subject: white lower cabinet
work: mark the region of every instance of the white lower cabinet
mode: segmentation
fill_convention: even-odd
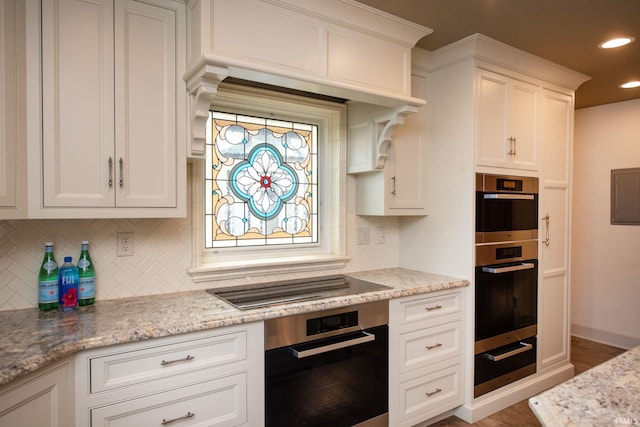
[[[428,420],[456,407],[463,403],[462,355],[463,341],[463,329],[462,324],[463,302],[462,291],[452,290],[395,299],[390,300],[389,311],[390,350],[389,359],[389,418],[391,426],[412,426]]]
[[[91,410],[91,426],[123,427],[136,426],[167,425],[175,423],[181,426],[205,426],[226,427],[248,425],[246,396],[248,379],[246,372],[233,375],[132,400],[96,408]]]
[[[73,403],[71,374],[72,375],[71,361],[66,360],[54,364],[0,388],[0,426],[23,427],[39,426],[64,427],[73,425]]]
[[[132,343],[83,352],[76,358],[76,418],[78,426],[124,426],[167,425],[175,423],[181,426],[260,426],[264,424],[264,335],[262,322],[218,328],[214,330]]]

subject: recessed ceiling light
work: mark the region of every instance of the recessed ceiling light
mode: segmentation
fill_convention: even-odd
[[[635,88],[640,87],[640,81],[631,81],[620,85],[620,88],[628,89],[631,88]]]
[[[619,37],[621,38],[617,38],[609,40],[608,40],[599,44],[599,47],[602,48],[607,49],[619,47],[626,45],[634,41],[636,39],[633,37]]]

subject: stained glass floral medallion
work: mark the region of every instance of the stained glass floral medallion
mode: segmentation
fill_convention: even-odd
[[[206,148],[206,167],[205,246],[209,248],[317,243],[317,126],[313,125],[211,111],[210,132]]]

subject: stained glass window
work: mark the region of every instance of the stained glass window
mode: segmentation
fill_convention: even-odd
[[[318,243],[317,169],[318,162],[316,125],[210,111],[210,135],[206,144],[205,201],[205,248],[211,248],[304,244]]]

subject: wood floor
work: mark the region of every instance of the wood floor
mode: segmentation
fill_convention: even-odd
[[[516,404],[479,421],[473,424],[470,424],[454,416],[442,420],[432,425],[440,427],[445,426],[452,426],[456,427],[463,426],[501,427],[524,426],[540,426],[540,424],[528,405],[528,398]],[[580,338],[572,337],[571,344],[571,360],[575,368],[575,375],[583,372],[588,369],[614,357],[624,352],[626,350],[618,348]]]

